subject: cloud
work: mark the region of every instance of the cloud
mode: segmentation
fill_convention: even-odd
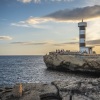
[[[88,45],[97,46],[95,45],[100,45],[100,39],[95,39],[97,40],[90,40],[86,41],[86,44]],[[80,42],[67,42],[65,43],[61,43],[64,44],[78,44]]]
[[[70,2],[74,0],[16,0],[19,1],[23,3],[28,3],[32,2],[35,3],[39,3],[43,1],[44,2]]]
[[[0,40],[12,40],[12,37],[8,36],[0,36]]]
[[[74,44],[78,44],[78,42],[69,42],[63,43],[51,42],[11,42],[11,44],[24,45],[46,45],[59,46],[63,46],[67,44],[71,44],[69,45]]]
[[[29,2],[39,3],[41,1],[39,0],[16,0],[24,3],[31,3]]]
[[[87,44],[94,45],[94,46],[99,45],[100,45],[100,39],[96,39],[98,40],[93,40],[87,41]]]
[[[79,44],[78,40],[77,42],[70,42],[58,43],[54,41],[48,41],[46,42],[11,42],[11,44],[25,45],[48,45],[59,46],[63,46],[68,44],[71,45],[75,44]],[[86,41],[86,44],[89,45],[95,46],[100,45],[100,39],[96,39],[98,40],[92,40]]]
[[[49,19],[47,18],[42,18],[34,17],[30,17],[29,19],[24,22],[26,23],[35,25],[34,24],[44,23],[50,20],[50,17]]]
[[[55,12],[45,16],[43,17],[50,18],[51,18],[57,21],[78,21],[83,19],[88,20],[89,20],[100,17],[100,5],[96,5],[94,6],[89,6],[81,8],[77,8],[70,10],[69,9],[61,10]]]
[[[30,27],[39,28],[43,28],[43,23],[50,22],[74,22],[79,21],[83,19],[87,20],[96,19],[100,17],[100,6],[98,5],[94,5],[96,6],[89,6],[81,8],[76,8],[71,10],[67,9],[58,11],[42,17],[32,17],[32,16],[27,19],[28,20],[20,21],[15,23],[11,23],[12,26],[25,27]]]
[[[24,23],[23,24],[21,20],[20,22],[16,23],[11,23],[11,26],[23,27],[28,27],[30,26]]]
[[[55,41],[51,40],[50,41],[40,42],[35,42],[31,41],[29,42],[11,42],[11,44],[24,45],[55,45],[53,46],[59,45],[63,45],[63,43],[56,43]]]
[[[95,40],[100,39],[100,18],[97,19],[88,23],[88,26],[86,30],[87,31],[86,34],[86,39],[89,40]]]
[[[100,5],[100,0],[82,0],[83,3],[82,4],[84,3],[85,7],[87,4],[88,6],[91,5]]]
[[[53,20],[49,18],[37,17],[31,17],[33,16],[29,17],[27,20],[23,21],[20,21],[16,23],[11,23],[12,26],[23,27],[29,27],[40,28],[44,28],[43,25],[40,24],[42,24]]]
[[[71,40],[78,41],[79,39],[79,37],[75,37],[73,38],[69,39]]]
[[[32,42],[13,42],[10,44],[14,44],[25,45],[44,45],[49,43],[46,42],[38,42],[40,43]]]
[[[96,46],[100,46],[100,39],[96,39],[98,40],[92,40],[86,41],[86,45]],[[59,43],[55,43],[51,45],[58,46],[63,46],[68,44],[71,45],[75,44],[79,44],[78,40],[77,42],[71,42]]]

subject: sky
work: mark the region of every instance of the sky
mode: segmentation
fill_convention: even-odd
[[[94,46],[93,50],[97,52],[98,53],[100,53],[100,0],[0,0],[0,55],[44,55],[47,53],[51,51],[55,51],[57,49],[62,49],[75,51],[79,51],[79,33],[78,22],[81,22],[82,18],[86,23],[87,21],[86,36],[86,42],[87,46]]]

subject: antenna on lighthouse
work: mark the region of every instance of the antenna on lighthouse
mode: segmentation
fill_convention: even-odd
[[[82,21],[83,23],[83,18]]]

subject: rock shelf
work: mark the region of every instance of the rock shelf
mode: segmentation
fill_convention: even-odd
[[[100,73],[100,56],[97,56],[93,55],[95,56],[90,56],[76,55],[62,55],[56,54],[58,55],[54,54],[52,55],[46,55],[42,58],[44,58],[45,65],[46,63],[47,68],[51,69],[60,70],[68,71],[72,71],[77,72],[75,71],[84,72],[91,72]]]
[[[1,88],[0,91],[0,100],[100,100],[100,80],[99,78],[97,79],[88,79],[72,81],[65,81],[67,80],[61,81],[56,81],[49,83],[51,84],[37,83],[28,83],[16,84],[15,86],[11,88]],[[19,90],[22,91],[22,94],[19,94]],[[15,87],[19,87],[18,86],[21,88],[15,88]],[[15,91],[17,92],[12,92]],[[21,85],[21,87],[19,86]]]

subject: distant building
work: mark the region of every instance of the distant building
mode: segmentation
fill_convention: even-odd
[[[92,50],[93,47],[86,47],[86,38],[85,40],[86,36],[86,31],[87,23],[86,22],[82,22],[84,21],[82,20],[83,21],[78,23],[79,31],[79,48],[81,53],[85,53],[92,54],[93,53]]]

